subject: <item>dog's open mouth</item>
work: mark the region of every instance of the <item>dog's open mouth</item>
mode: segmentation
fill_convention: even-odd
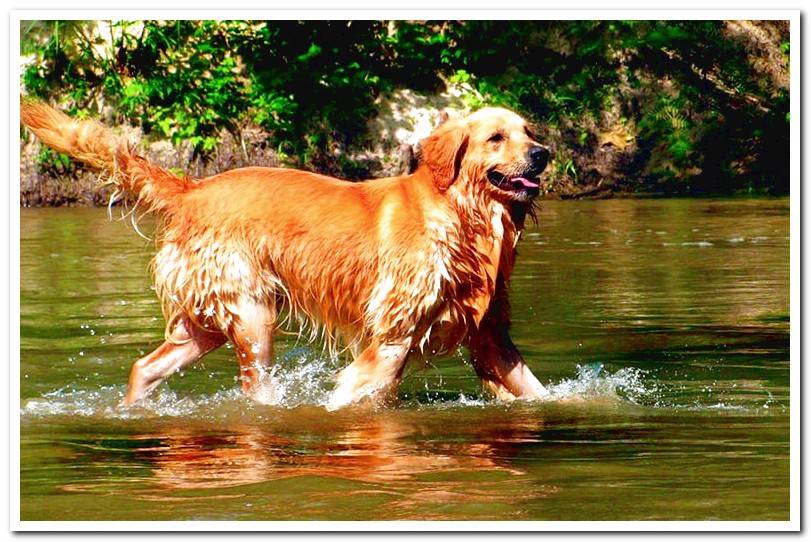
[[[527,174],[519,176],[508,176],[494,170],[490,170],[487,175],[490,182],[499,189],[512,192],[523,191],[531,194],[535,194],[539,193],[540,187],[540,183],[536,175]]]

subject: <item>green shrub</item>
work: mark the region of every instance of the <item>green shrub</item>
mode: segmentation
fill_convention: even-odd
[[[268,143],[289,163],[349,177],[362,177],[368,172],[349,158],[350,151],[370,146],[366,123],[376,112],[376,99],[396,89],[407,88],[426,93],[440,91],[447,80],[463,89],[465,102],[472,108],[487,104],[511,107],[552,132],[560,127],[564,139],[558,143],[570,158],[572,152],[595,152],[596,140],[585,126],[600,124],[606,112],[637,129],[636,172],[656,170],[663,161],[687,173],[701,165],[704,177],[718,176],[730,188],[754,186],[786,186],[788,90],[776,87],[753,62],[752,45],[726,35],[721,21],[201,21],[121,21],[104,26],[92,21],[22,21],[22,53],[34,56],[23,72],[22,82],[27,93],[58,101],[72,112],[96,112],[100,102],[113,107],[115,119],[139,126],[151,137],[191,143],[199,156],[206,157],[215,149],[222,129],[238,135],[241,124],[252,121],[268,131]],[[787,25],[775,47],[786,70],[789,51]],[[739,179],[729,176],[746,155],[755,166]],[[575,161],[571,161],[561,172],[574,177]]]

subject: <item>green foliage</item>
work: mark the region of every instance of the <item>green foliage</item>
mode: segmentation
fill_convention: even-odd
[[[671,97],[667,95],[659,95],[655,104],[642,117],[639,123],[640,135],[648,140],[659,142],[674,164],[681,166],[687,165],[695,143],[694,139],[695,135],[693,124],[687,114],[688,102],[683,96]]]
[[[593,127],[599,125],[607,112],[633,133],[639,155],[629,161],[637,170],[658,171],[664,161],[684,173],[703,166],[704,176],[740,175],[738,163],[757,164],[745,181],[758,187],[779,185],[784,172],[776,163],[789,160],[780,147],[787,143],[788,91],[775,87],[751,64],[752,47],[725,34],[723,21],[124,21],[111,23],[80,21],[23,21],[21,50],[34,58],[25,68],[22,79],[26,93],[58,101],[73,112],[96,110],[101,102],[110,106],[118,120],[137,125],[154,137],[190,143],[203,158],[216,148],[222,129],[237,134],[242,123],[255,122],[267,131],[269,144],[291,163],[349,177],[364,177],[366,170],[348,158],[349,150],[368,147],[367,122],[375,113],[376,99],[400,87],[427,93],[442,91],[446,81],[460,88],[466,106],[499,105],[515,109],[540,125],[544,136],[561,135],[560,175],[576,178],[583,155],[596,152]],[[787,33],[774,47],[787,58],[789,46]]]
[[[564,180],[568,180],[574,184],[578,184],[578,175],[576,166],[572,157],[570,156],[558,156],[551,162],[551,167],[552,171],[551,175],[553,182],[559,182]]]
[[[68,155],[53,150],[43,146],[36,157],[36,162],[41,171],[47,172],[53,176],[71,175],[77,169],[75,164]]]

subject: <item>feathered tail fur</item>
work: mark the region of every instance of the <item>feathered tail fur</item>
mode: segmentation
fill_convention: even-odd
[[[96,121],[75,119],[39,101],[24,98],[21,104],[21,121],[46,145],[100,171],[116,188],[118,193],[126,193],[133,196],[150,211],[169,212],[175,199],[194,184],[194,180],[179,177],[149,162],[146,158],[136,155],[129,145],[115,137],[109,129]]]

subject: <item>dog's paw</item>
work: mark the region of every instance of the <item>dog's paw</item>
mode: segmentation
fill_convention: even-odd
[[[324,406],[327,411],[335,411],[350,405],[359,401],[365,394],[359,394],[350,387],[352,386],[338,386],[330,395],[327,402]]]
[[[284,400],[284,394],[274,382],[269,378],[265,378],[261,380],[250,390],[249,395],[252,400],[263,405],[278,405]]]

